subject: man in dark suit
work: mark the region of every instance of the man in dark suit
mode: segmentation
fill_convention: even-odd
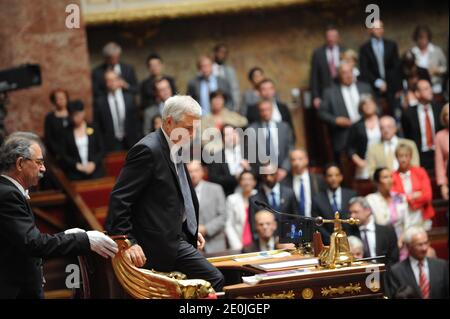
[[[147,57],[146,64],[149,72],[149,76],[143,81],[142,81],[140,89],[141,95],[141,108],[145,109],[148,107],[159,103],[157,93],[154,84],[157,79],[163,78],[167,80],[170,86],[172,94],[176,94],[177,90],[174,78],[168,75],[163,74],[163,66],[164,66],[162,58],[156,53],[152,53]]]
[[[211,59],[207,56],[202,56],[198,59],[197,66],[200,73],[188,82],[187,94],[193,97],[202,107],[202,115],[207,115],[210,111],[210,93],[218,90],[223,92],[225,96],[225,106],[231,110],[235,110],[231,96],[231,91],[229,83],[224,79],[213,74],[213,64]]]
[[[271,101],[273,109],[271,120],[277,123],[282,121],[287,123],[292,131],[294,130],[291,115],[288,106],[277,99],[277,96],[274,83],[271,79],[263,79],[258,85],[258,91],[261,99]],[[247,119],[250,124],[257,122],[261,120],[260,113],[258,112],[259,104],[248,107],[247,114]]]
[[[388,267],[399,261],[399,253],[397,237],[394,228],[390,225],[379,225],[375,223],[371,208],[367,200],[363,197],[354,197],[349,202],[349,217],[357,219],[360,221],[359,225],[353,225],[350,230],[351,234],[360,238],[363,243],[363,257],[365,258],[385,255],[385,259],[380,261],[385,263]]]
[[[298,213],[303,216],[311,217],[312,199],[317,193],[326,189],[325,183],[321,175],[313,173],[308,170],[309,160],[307,152],[304,148],[295,149],[290,152],[290,156],[291,170],[282,183],[286,186],[294,190],[299,208]]]
[[[121,48],[117,43],[111,42],[104,46],[103,51],[103,55],[106,61],[92,70],[92,81],[94,97],[95,98],[106,93],[107,91],[104,74],[108,70],[113,70],[120,76],[120,87],[133,95],[138,93],[138,87],[137,80],[133,66],[122,62],[120,62]]]
[[[377,19],[370,30],[371,38],[361,46],[359,55],[360,65],[361,79],[371,85],[377,97],[385,97],[391,108],[394,107],[396,93],[402,89],[399,69],[400,61],[397,45],[395,42],[383,38],[384,32],[383,22]]]
[[[340,218],[345,219],[349,218],[348,213],[348,204],[350,199],[357,196],[356,192],[348,188],[340,187],[343,180],[343,176],[339,167],[335,164],[328,164],[324,171],[326,186],[326,190],[320,192],[313,197],[312,212],[312,216],[316,217],[320,216],[325,219],[334,219],[334,215],[337,210],[340,214]],[[328,246],[331,233],[333,232],[333,224],[325,224],[319,227],[319,230],[322,235],[322,241]],[[349,229],[348,223],[343,225],[344,230],[348,233]]]
[[[94,121],[101,132],[106,152],[127,150],[133,146],[141,137],[141,127],[138,115],[138,110],[134,102],[133,95],[121,89],[119,76],[112,70],[105,71],[105,77],[107,89],[107,93],[100,96],[96,99],[94,109]]]
[[[188,148],[194,134],[194,121],[200,120],[201,112],[200,105],[189,96],[174,96],[167,100],[164,107],[162,128],[148,135],[138,142],[129,152],[124,166],[110,197],[109,212],[106,223],[106,229],[112,234],[127,235],[134,245],[127,250],[127,254],[136,266],[166,272],[181,271],[189,278],[199,278],[209,281],[217,292],[223,287],[223,275],[204,258],[197,248],[202,249],[205,243],[203,236],[198,232],[199,206],[196,194],[179,151]]]
[[[264,210],[259,210],[254,217],[255,230],[257,235],[253,240],[251,244],[244,246],[242,252],[247,253],[263,251],[267,251],[277,249],[278,238],[275,234],[277,227],[277,223],[274,214],[268,211]]]
[[[448,261],[443,259],[426,257],[430,244],[427,233],[423,228],[414,226],[407,229],[404,234],[403,240],[407,247],[409,252],[409,257],[391,267],[387,277],[388,291],[391,298],[396,298],[405,287],[410,287],[414,291],[417,298],[430,299],[449,299],[449,268]]]
[[[39,139],[34,133],[17,132],[9,136],[0,149],[0,239],[2,243],[0,250],[0,299],[43,298],[43,281],[42,258],[57,256],[86,254],[91,250],[95,251],[104,257],[113,257],[118,250],[117,245],[112,239],[97,231],[86,231],[79,229],[71,229],[52,235],[41,233],[35,223],[35,219],[28,201],[28,188],[37,185],[45,170],[43,155]]]
[[[256,155],[256,161],[250,160],[254,174],[259,175],[259,169],[261,165],[268,160],[278,167],[278,173],[277,180],[280,181],[286,176],[290,169],[289,153],[294,147],[293,134],[291,129],[286,122],[276,122],[272,120],[273,106],[271,100],[261,100],[258,104],[259,120],[248,127],[255,134],[249,135],[247,151],[249,152],[246,156]]]
[[[339,84],[333,85],[325,90],[324,95],[324,99],[319,110],[319,116],[323,121],[329,125],[334,154],[336,163],[340,161],[340,155],[346,148],[349,131],[351,125],[359,120],[361,116],[358,111],[359,102],[362,94],[370,94],[373,92],[367,83],[356,81],[355,83],[351,65],[347,63],[343,63],[338,67],[339,79]]]
[[[433,92],[430,82],[426,80],[419,80],[415,89],[415,94],[419,103],[417,105],[410,107],[403,112],[402,121],[403,130],[405,137],[412,140],[416,143],[420,156],[420,162],[422,166],[429,170],[434,169],[434,153],[435,143],[434,143],[436,132],[442,129],[442,126],[440,120],[441,107],[434,103],[432,103],[433,99]]]
[[[332,85],[333,82],[337,80],[338,76],[337,69],[339,65],[341,53],[344,51],[343,47],[339,45],[339,31],[334,27],[331,26],[326,29],[325,36],[326,44],[314,50],[311,63],[310,81],[310,85],[313,101],[313,106],[317,109],[320,107],[322,100],[324,90],[328,87]]]
[[[275,210],[285,213],[292,214],[296,214],[298,211],[297,203],[294,192],[289,188],[283,185],[277,181],[277,171],[275,166],[269,165],[261,166],[261,175],[262,181],[258,189],[258,193],[250,197],[249,201],[250,203],[250,224],[254,238],[256,238],[256,229],[254,223],[254,215],[261,209],[253,202],[258,201],[266,203]],[[280,215],[275,215],[277,222],[284,220]]]

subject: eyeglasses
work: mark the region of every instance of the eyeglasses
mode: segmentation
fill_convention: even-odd
[[[45,162],[44,159],[36,159],[28,158],[24,158],[25,160],[29,160],[34,162],[39,166],[45,166]]]

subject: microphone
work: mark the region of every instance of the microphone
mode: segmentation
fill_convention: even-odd
[[[294,214],[292,214],[280,212],[274,209],[268,205],[268,204],[258,200],[254,200],[253,203],[261,208],[263,208],[270,211],[275,214],[292,217],[299,219],[305,220],[312,221],[318,226],[321,226],[323,223],[323,218],[321,217],[307,217]]]

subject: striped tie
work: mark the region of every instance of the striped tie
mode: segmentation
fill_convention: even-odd
[[[419,283],[422,294],[423,299],[429,299],[429,291],[430,287],[429,286],[429,282],[427,277],[423,268],[423,261],[419,261],[418,265],[419,267]]]

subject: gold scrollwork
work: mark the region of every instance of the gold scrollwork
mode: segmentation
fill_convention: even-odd
[[[355,294],[360,294],[362,289],[359,283],[355,284],[350,283],[350,284],[346,286],[332,287],[330,286],[321,288],[321,292],[324,297],[336,295],[337,294],[342,295],[346,293]]]
[[[269,295],[264,294],[264,293],[254,296],[254,299],[294,299],[295,297],[295,293],[292,291],[294,290],[289,290],[287,293],[284,291],[280,293],[273,293]]]

